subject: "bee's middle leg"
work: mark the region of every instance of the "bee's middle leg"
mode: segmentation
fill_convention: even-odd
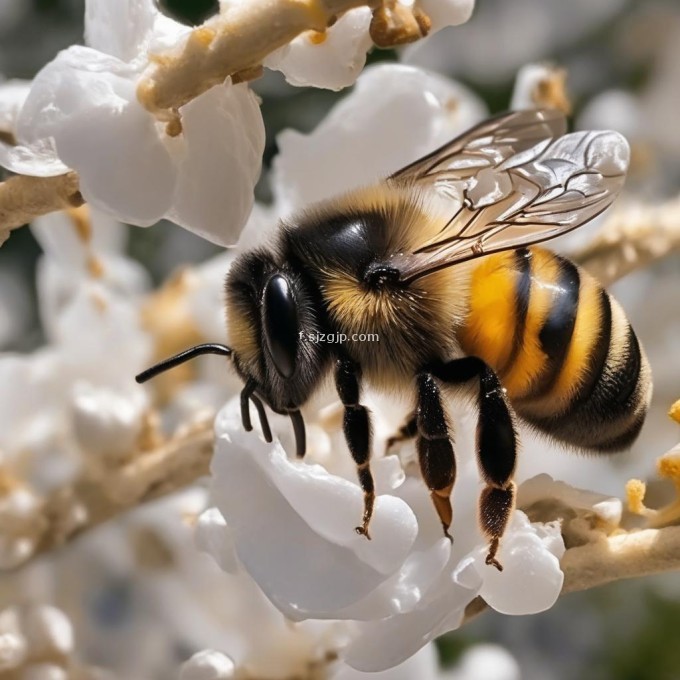
[[[502,566],[496,558],[500,542],[509,522],[515,503],[516,489],[513,479],[517,455],[517,436],[509,404],[499,379],[493,370],[480,359],[475,357],[467,357],[448,362],[432,369],[435,376],[447,384],[460,384],[475,378],[479,380],[478,408],[479,416],[476,441],[478,462],[486,485],[480,496],[479,517],[483,531],[491,539],[486,563],[502,571]]]
[[[454,453],[448,423],[442,402],[440,390],[436,380],[429,372],[419,373],[416,379],[417,389],[417,403],[416,414],[417,438],[416,443],[420,467],[424,479],[430,491],[431,498],[442,524],[446,536],[450,539],[449,528],[452,522],[452,508],[450,498],[455,478],[456,470]]]
[[[348,447],[357,467],[357,472],[360,484],[364,493],[364,509],[362,525],[356,527],[356,531],[370,540],[368,529],[373,512],[375,497],[374,481],[370,468],[371,440],[371,429],[370,414],[367,408],[360,403],[360,383],[361,373],[359,365],[347,358],[339,358],[336,364],[335,378],[337,390],[344,407],[343,428]]]

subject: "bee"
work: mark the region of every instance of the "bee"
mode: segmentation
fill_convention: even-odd
[[[371,415],[361,401],[362,386],[413,395],[412,415],[391,441],[414,436],[420,469],[446,536],[452,523],[451,495],[456,475],[453,439],[444,399],[448,390],[468,384],[474,392],[478,415],[476,454],[484,486],[479,499],[479,523],[490,544],[485,563],[503,569],[495,556],[515,504],[516,488],[513,479],[518,449],[517,420],[570,447],[606,455],[629,447],[641,429],[652,394],[648,361],[620,305],[586,272],[567,259],[535,245],[579,227],[606,210],[622,188],[628,163],[628,145],[623,137],[611,131],[566,133],[565,117],[555,110],[528,110],[507,113],[484,122],[378,183],[317,204],[279,225],[276,243],[241,254],[231,267],[226,283],[229,346],[214,344],[196,346],[145,371],[137,377],[139,383],[202,353],[227,355],[245,384],[240,396],[244,429],[251,430],[250,403],[257,409],[266,441],[272,438],[264,405],[291,418],[299,457],[305,454],[305,429],[300,409],[331,373],[344,408],[343,429],[364,495],[363,519],[356,531],[368,538],[375,496],[371,466]],[[380,342],[325,344],[304,341],[319,332],[350,338],[356,334],[378,333]]]

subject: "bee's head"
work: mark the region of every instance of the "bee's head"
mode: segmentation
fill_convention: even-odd
[[[137,376],[138,382],[143,382],[165,370],[205,352],[229,355],[245,384],[241,397],[243,423],[247,431],[251,429],[249,402],[253,402],[258,412],[266,440],[271,440],[263,401],[274,411],[291,417],[295,429],[298,455],[304,454],[304,425],[299,410],[319,384],[330,355],[322,346],[305,340],[318,331],[321,308],[314,289],[301,273],[290,267],[277,266],[271,255],[263,250],[243,254],[232,266],[226,282],[226,304],[230,347],[219,345],[202,345],[188,350],[157,365]]]
[[[296,410],[306,402],[318,384],[327,359],[322,346],[306,341],[310,334],[318,331],[321,308],[314,290],[302,273],[289,266],[278,266],[268,252],[256,251],[241,256],[231,268],[226,285],[228,331],[236,368],[245,381],[255,381],[257,393],[276,411],[285,412]]]

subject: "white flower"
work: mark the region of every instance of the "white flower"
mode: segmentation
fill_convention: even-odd
[[[189,30],[161,15],[150,0],[118,2],[114,12],[107,0],[88,0],[85,31],[90,47],[74,46],[62,52],[37,75],[17,121],[18,146],[0,145],[0,164],[15,172],[46,177],[63,173],[70,168],[79,172],[81,190],[87,202],[120,220],[146,227],[164,216],[223,246],[234,242],[252,207],[254,183],[258,179],[264,142],[264,131],[258,101],[246,85],[219,84],[179,109],[183,133],[173,138],[138,102],[135,89],[149,61],[149,51],[162,39],[165,44],[178,42]]]
[[[342,654],[346,663],[361,671],[376,671],[401,664],[429,641],[460,624],[466,606],[478,593],[499,612],[521,614],[537,612],[552,606],[563,585],[558,561],[564,549],[558,526],[530,524],[523,513],[516,511],[498,555],[505,568],[502,574],[484,564],[488,546],[476,527],[477,475],[471,440],[465,443],[458,426],[458,451],[469,451],[467,460],[460,455],[454,503],[454,548],[443,536],[423,480],[409,476],[405,478],[395,457],[374,460],[373,469],[378,494],[370,543],[352,531],[362,512],[362,493],[355,481],[334,475],[319,466],[289,461],[279,444],[267,445],[241,432],[238,399],[225,406],[216,423],[218,442],[213,465],[213,499],[227,523],[223,526],[213,518],[204,543],[224,565],[234,564],[229,548],[232,540],[237,558],[275,606],[293,621],[309,618],[355,621],[356,630]],[[349,456],[339,434],[333,439],[334,456]],[[278,418],[271,420],[275,431],[283,432],[288,423]],[[308,439],[313,458],[316,440]],[[378,411],[376,431],[381,431]]]
[[[351,85],[364,67],[367,52],[373,45],[369,32],[371,20],[371,10],[365,6],[347,11],[335,24],[322,33],[312,32],[303,33],[291,42],[272,53],[263,62],[266,67],[283,73],[289,83],[295,86],[310,86],[338,90]],[[419,5],[431,20],[431,32],[434,33],[445,27],[458,25],[470,19],[474,5],[474,0],[420,0]],[[413,0],[397,0],[404,5],[412,6]],[[229,0],[222,5],[229,5]]]

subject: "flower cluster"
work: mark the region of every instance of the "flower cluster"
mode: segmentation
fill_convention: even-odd
[[[241,428],[239,380],[211,357],[184,366],[142,389],[132,378],[152,362],[196,343],[221,340],[224,334],[224,278],[237,255],[271,240],[278,224],[311,203],[381,179],[483,120],[489,113],[483,101],[464,85],[405,62],[364,67],[375,16],[368,7],[354,7],[323,32],[306,32],[264,58],[263,67],[281,71],[290,84],[338,89],[357,83],[312,132],[282,131],[270,175],[273,203],[267,207],[253,202],[265,141],[259,102],[247,82],[219,82],[160,121],[138,102],[138,89],[151,69],[203,36],[161,14],[151,0],[86,0],[86,44],[64,50],[29,83],[12,81],[0,85],[0,164],[17,173],[49,178],[76,169],[87,207],[37,219],[31,227],[44,252],[37,274],[39,313],[47,345],[27,355],[0,354],[0,569],[15,569],[37,553],[57,507],[70,509],[56,528],[68,537],[101,520],[91,508],[126,504],[137,481],[123,473],[157,466],[167,443],[214,420],[215,446],[208,481],[136,510],[60,555],[17,576],[17,584],[56,606],[34,605],[0,612],[0,670],[35,678],[114,678],[102,670],[81,668],[75,659],[69,618],[79,624],[82,648],[124,678],[171,677],[182,660],[181,680],[328,678],[336,679],[515,680],[521,676],[515,659],[496,647],[472,649],[448,675],[438,670],[433,640],[461,626],[479,601],[509,616],[531,614],[550,609],[563,588],[564,537],[581,540],[596,524],[601,538],[618,529],[623,511],[619,500],[575,489],[598,478],[600,491],[617,493],[631,473],[647,477],[649,459],[616,469],[606,460],[567,462],[561,451],[525,432],[517,473],[518,503],[499,550],[502,573],[485,563],[488,546],[476,520],[481,480],[475,456],[476,414],[466,401],[447,403],[456,433],[457,478],[454,493],[453,544],[445,537],[418,469],[415,445],[407,442],[381,455],[409,409],[398,399],[367,390],[361,397],[373,413],[373,470],[377,495],[370,542],[353,532],[364,503],[341,426],[342,409],[329,390],[304,406],[308,452],[305,461],[292,460],[293,443],[287,419],[272,417],[273,443]],[[126,255],[123,221],[143,226],[168,218],[214,242],[238,246],[197,267],[181,270],[154,292],[145,269]],[[510,106],[570,108],[563,70],[531,63],[520,70]],[[432,33],[468,20],[473,0],[395,0],[384,4],[425,12]],[[629,499],[644,517],[678,516],[677,502],[657,514],[643,505],[644,486],[629,489]],[[587,109],[576,126],[631,108],[609,106],[606,97]],[[670,320],[677,303],[670,284],[655,298]],[[663,458],[665,476],[677,483],[678,451]],[[646,344],[653,362],[666,353],[666,335]],[[620,294],[633,301],[658,281],[650,278]],[[541,514],[545,506],[570,508],[576,522]],[[240,12],[244,0],[220,0],[222,16]],[[133,659],[121,653],[143,635],[152,637]],[[173,468],[153,492],[177,489]],[[83,487],[100,495],[91,506],[77,496]],[[584,237],[570,235],[555,247],[571,249]],[[603,21],[621,0],[612,0],[597,10]],[[669,376],[660,378],[661,390],[676,389]],[[418,62],[417,53],[407,49],[404,59]]]

